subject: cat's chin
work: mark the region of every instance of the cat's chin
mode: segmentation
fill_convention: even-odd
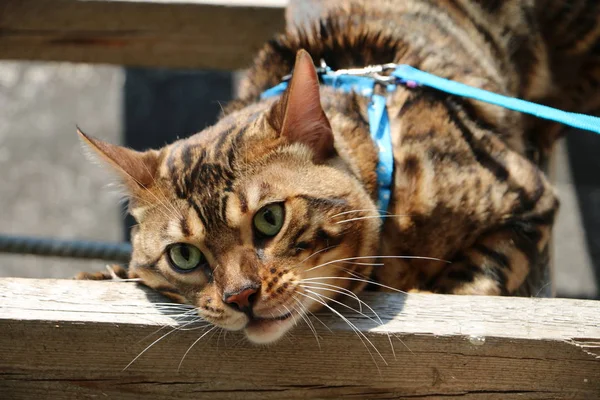
[[[249,341],[256,344],[269,344],[278,340],[284,336],[294,323],[294,317],[290,315],[291,316],[283,320],[256,320],[249,322],[244,331]]]

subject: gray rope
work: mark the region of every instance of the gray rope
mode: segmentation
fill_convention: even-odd
[[[131,244],[126,242],[118,243],[74,240],[65,240],[16,236],[0,235],[0,253],[27,254],[42,256],[48,256],[87,259],[93,259],[122,262],[129,262],[131,255]]]

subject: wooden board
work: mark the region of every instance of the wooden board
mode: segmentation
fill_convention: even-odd
[[[277,32],[284,31],[284,0],[160,0],[146,1],[124,0],[1,0],[0,5],[0,59],[64,61],[146,66],[202,68],[207,69],[236,69],[248,67],[258,49]]]
[[[214,330],[193,346],[182,362],[183,356],[206,329],[172,329],[178,322],[158,303],[164,300],[132,283],[2,278],[0,284],[0,391],[6,399],[140,398],[165,399],[270,399],[318,397],[384,398],[547,399],[600,399],[600,302],[572,300],[426,295],[366,294],[363,298],[380,316],[383,326],[349,310],[341,311],[365,337],[361,340],[351,328],[332,313],[318,314],[327,329],[312,317],[319,340],[304,323],[278,343],[268,346],[251,345],[239,334]],[[147,346],[172,330],[125,369]],[[366,342],[367,337],[377,351]]]

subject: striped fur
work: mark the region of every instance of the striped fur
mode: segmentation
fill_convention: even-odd
[[[305,49],[315,61],[322,59],[335,69],[393,62],[406,63],[435,74],[499,93],[547,103],[577,111],[591,111],[597,107],[597,57],[600,7],[593,1],[523,0],[407,0],[403,1],[351,0],[325,3],[321,18],[302,28],[293,27],[264,46],[243,80],[239,98],[231,103],[217,125],[154,152],[137,153],[84,136],[85,140],[120,172],[131,193],[131,212],[139,222],[134,233],[134,255],[129,269],[151,287],[178,296],[197,306],[201,315],[213,323],[231,330],[245,329],[248,338],[256,342],[276,341],[291,325],[284,321],[267,319],[301,307],[316,311],[321,305],[302,284],[319,282],[358,292],[365,284],[352,279],[358,275],[397,289],[462,294],[503,295],[535,295],[545,282],[547,248],[559,201],[542,170],[561,129],[511,111],[421,88],[399,88],[388,100],[395,160],[393,197],[382,227],[375,208],[377,152],[367,130],[367,99],[318,86],[306,55],[297,51]],[[164,248],[175,242],[193,243],[205,254],[209,264],[192,273],[181,274],[168,267]],[[267,242],[252,232],[252,217],[265,203],[285,203],[285,225],[277,236]],[[225,292],[247,285],[260,288],[252,317],[246,317],[223,302]],[[281,99],[259,100],[260,92],[275,85],[294,68],[291,88]],[[427,256],[451,262],[390,258],[395,256]],[[320,295],[334,297],[329,289],[310,289]],[[370,262],[380,256],[384,265],[373,267]]]

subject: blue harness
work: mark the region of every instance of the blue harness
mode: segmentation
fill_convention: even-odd
[[[317,71],[323,84],[345,92],[354,92],[370,99],[368,110],[370,133],[379,150],[379,157],[377,169],[378,187],[378,207],[381,212],[387,211],[390,199],[394,162],[392,149],[391,134],[385,96],[374,93],[375,85],[384,84],[388,93],[394,91],[399,84],[412,88],[419,86],[431,87],[440,91],[485,102],[538,117],[600,134],[600,118],[588,115],[568,112],[515,98],[505,96],[446,79],[417,69],[407,65],[387,64],[355,69],[348,69],[333,71],[323,63]],[[283,78],[283,82],[261,93],[261,99],[281,95],[287,88],[291,74]],[[390,75],[381,75],[384,71],[392,71]]]

